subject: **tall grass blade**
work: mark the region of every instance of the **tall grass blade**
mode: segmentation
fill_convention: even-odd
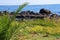
[[[17,13],[21,12],[22,9],[27,5],[29,4],[27,3],[23,3],[25,4],[20,5],[16,11],[15,10],[14,18],[17,14]]]
[[[5,40],[10,40],[11,36],[12,38],[12,32],[14,36],[15,34],[14,33],[17,29],[18,31],[19,26],[18,28],[18,25],[14,27],[9,27],[9,29],[8,29],[6,34],[8,38]],[[14,21],[17,14],[29,3],[25,3],[19,6],[19,7],[15,12],[11,20],[10,24]],[[9,35],[9,36],[8,37],[8,35]]]

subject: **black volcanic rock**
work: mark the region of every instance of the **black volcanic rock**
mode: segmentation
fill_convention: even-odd
[[[6,15],[6,14],[10,13],[9,12],[5,10],[6,11],[1,12]]]
[[[47,9],[42,8],[39,12],[40,13],[43,15],[47,14],[46,15],[52,14],[51,13],[51,11]]]
[[[52,14],[51,17],[57,17],[57,14]]]
[[[10,15],[14,15],[15,12],[14,11],[10,13]]]
[[[23,11],[19,13],[17,13],[16,18],[20,19],[19,18],[25,19],[23,18],[27,19],[25,18],[30,19],[34,18],[32,19],[37,18],[42,19],[47,18],[47,17],[52,19],[55,18],[57,19],[60,18],[60,16],[56,15],[58,14],[53,14],[50,10],[42,8],[39,12],[40,13],[37,13],[33,11]],[[4,11],[0,11],[0,15],[2,15],[8,13],[9,13],[10,17],[14,17],[13,16],[15,12],[14,11],[12,12]],[[53,15],[50,15],[51,14]]]
[[[1,10],[0,12],[0,16],[3,15]]]
[[[57,14],[52,14],[50,17],[50,19],[56,18],[54,19],[59,19],[59,16]]]

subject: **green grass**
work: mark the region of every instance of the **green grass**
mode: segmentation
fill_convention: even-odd
[[[22,10],[22,8],[26,6],[28,4],[26,3],[22,5],[15,11],[15,12],[14,16],[11,18],[7,15],[0,16],[0,40],[55,40],[57,36],[59,39],[60,35],[60,18],[59,20],[55,20],[53,19],[51,20],[47,18],[43,19],[45,20],[39,19],[27,20],[19,21],[15,21],[16,14]],[[44,34],[48,34],[50,36],[48,37],[44,37],[43,38]],[[49,31],[49,29],[50,29],[50,30]]]
[[[38,35],[37,34],[41,34],[42,35],[42,34],[46,34],[47,31],[45,31],[44,30],[41,32],[41,31],[39,31],[40,29],[39,29],[41,27],[47,28],[48,27],[48,30],[49,28],[56,28],[57,27],[60,28],[60,25],[59,24],[60,24],[60,20],[59,20],[57,22],[53,20],[50,20],[48,19],[48,20],[47,19],[41,20],[41,19],[33,19],[33,20],[23,20],[23,21],[16,21],[15,20],[11,22],[9,17],[8,17],[8,15],[0,16],[0,40],[19,40],[20,37],[23,37],[22,39],[24,40],[25,38],[24,38],[25,35],[27,37],[27,40],[29,39],[31,39],[31,40],[44,40],[44,39],[41,39],[44,38],[44,37]],[[52,34],[52,31],[51,34],[49,32],[48,35],[51,35],[51,37],[48,38],[49,37],[45,38],[46,39],[49,40],[49,38],[54,39],[55,37],[60,37],[60,33],[55,32],[54,34]],[[35,30],[29,31],[29,29],[33,28]],[[36,33],[37,38],[34,37]],[[29,36],[33,34],[33,37],[32,36]],[[60,30],[57,29],[59,32]],[[37,27],[37,26],[40,26],[40,27]],[[37,30],[36,28],[38,28]],[[39,38],[40,36],[41,38]],[[53,35],[53,38],[52,38]],[[38,25],[36,26],[36,25]],[[55,30],[55,29],[54,29]],[[36,30],[36,31],[35,31]],[[57,33],[57,34],[56,34]]]
[[[15,31],[18,30],[19,26],[18,25],[12,26],[11,27],[11,23],[15,20],[16,14],[22,10],[22,8],[23,8],[28,4],[26,3],[24,4],[22,4],[15,12],[12,18],[9,17],[9,15],[6,15],[0,16],[0,40],[10,40],[11,39],[12,40],[11,37],[16,34]]]

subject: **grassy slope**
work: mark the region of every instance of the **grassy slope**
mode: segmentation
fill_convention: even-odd
[[[41,20],[41,19],[35,19],[36,20],[12,21],[12,23],[10,24],[10,26],[8,25],[8,23],[10,19],[8,17],[7,15],[4,15],[4,16],[0,16],[0,38],[1,40],[8,40],[10,38],[10,40],[14,40],[18,38],[19,40],[21,40],[20,37],[22,37],[22,40],[25,40],[25,36],[27,40],[31,39],[30,40],[46,40],[46,39],[49,40],[49,39],[52,40],[55,39],[56,37],[60,37],[60,25],[59,24],[60,24],[60,20],[57,21],[56,20],[50,20],[46,18],[45,20]],[[42,35],[46,34],[51,35],[49,37],[42,37]],[[9,26],[9,27],[8,26]],[[17,29],[17,30],[16,29]],[[36,37],[35,37],[36,36]]]
[[[21,11],[22,8],[28,4],[25,4],[20,7],[18,9],[15,13],[13,17],[12,18],[11,20],[8,15],[6,15],[0,16],[0,40],[55,40],[55,38],[55,37],[59,37],[56,39],[57,40],[57,39],[60,40],[59,38],[60,36],[60,19],[56,21],[55,19],[50,20],[50,19],[47,18],[43,20],[40,19],[30,20],[16,21],[15,22],[15,17],[18,12]],[[51,36],[45,37],[41,37],[45,35],[44,34],[47,34]]]

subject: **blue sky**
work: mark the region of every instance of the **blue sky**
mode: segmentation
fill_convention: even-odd
[[[60,4],[60,0],[0,0],[0,5],[20,5],[26,2],[29,2],[29,5],[41,5],[44,4],[42,5],[47,4]]]

